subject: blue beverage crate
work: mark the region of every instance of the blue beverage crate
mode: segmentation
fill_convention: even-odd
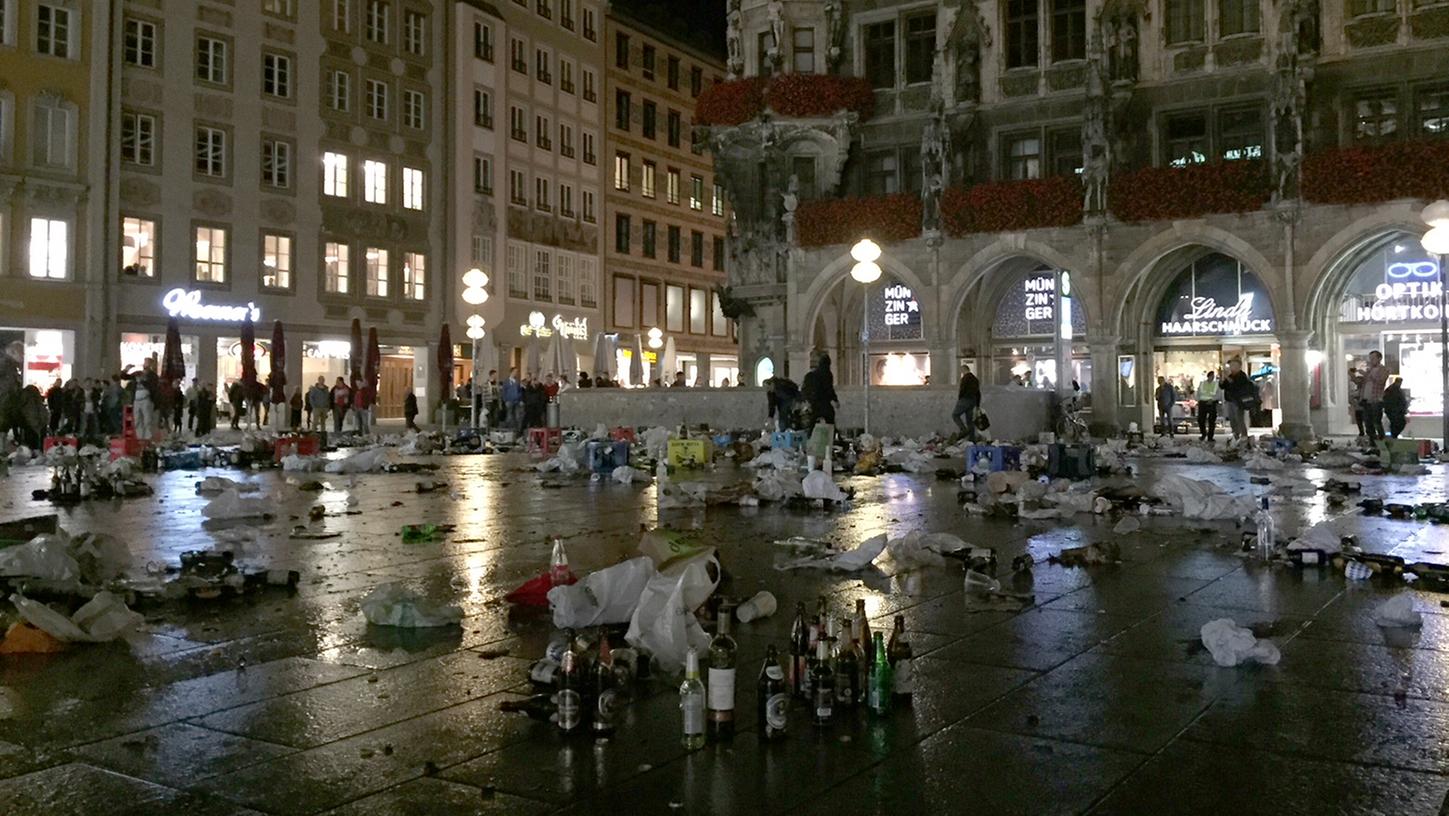
[[[785,431],[781,432],[775,432],[771,434],[770,448],[799,449],[803,449],[807,438],[805,433],[797,431]]]
[[[621,441],[613,441],[591,440],[586,445],[586,453],[589,467],[591,472],[606,475],[611,474],[617,467],[629,465],[629,443]]]
[[[999,445],[971,445],[966,452],[966,467],[968,471],[973,470],[978,462],[984,457],[989,461],[991,472],[1014,470],[1020,468],[1020,459],[1021,449],[1015,446]]]

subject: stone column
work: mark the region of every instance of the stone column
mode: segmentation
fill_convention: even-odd
[[[1092,415],[1090,431],[1095,435],[1116,436],[1121,430],[1118,405],[1120,400],[1117,360],[1121,337],[1114,335],[1105,335],[1089,329],[1088,338],[1093,370],[1092,385]]]
[[[1312,438],[1314,434],[1310,419],[1309,400],[1309,374],[1306,357],[1311,332],[1302,330],[1279,331],[1280,351],[1280,370],[1279,397],[1282,413],[1281,431],[1284,436],[1295,440]]]

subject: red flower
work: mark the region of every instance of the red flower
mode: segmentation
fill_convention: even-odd
[[[706,126],[734,126],[755,118],[768,107],[781,116],[807,118],[831,116],[843,110],[856,112],[862,119],[868,119],[874,112],[875,96],[869,82],[861,78],[808,74],[786,74],[771,79],[753,77],[718,83],[705,90],[696,103],[694,123]]]
[[[894,242],[918,238],[921,232],[922,202],[917,195],[909,192],[879,196],[809,200],[801,202],[796,211],[797,240],[800,245],[808,247],[850,243],[867,236],[878,242]]]
[[[1306,200],[1329,204],[1375,203],[1403,198],[1435,199],[1449,196],[1449,141],[1413,141],[1381,145],[1335,148],[1313,153],[1304,158],[1301,193]]]
[[[711,126],[716,125],[731,126],[740,124],[759,115],[764,106],[764,91],[766,82],[765,78],[753,77],[715,84],[705,89],[698,98],[693,123],[699,125]]]
[[[1083,193],[1081,185],[1075,178],[1052,177],[1044,179],[990,182],[978,184],[968,188],[950,188],[943,194],[941,206],[942,226],[948,234],[957,237],[971,233],[1013,231],[1026,229],[1071,226],[1082,221]]]
[[[1147,167],[1113,176],[1108,189],[1109,209],[1118,219],[1131,222],[1173,220],[1198,217],[1206,214],[1247,212],[1259,209],[1269,200],[1271,194],[1268,176],[1263,161],[1231,161],[1182,167]]]

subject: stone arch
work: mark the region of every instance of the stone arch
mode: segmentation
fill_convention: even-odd
[[[1413,209],[1408,204],[1384,210],[1377,210],[1348,224],[1320,246],[1304,267],[1316,271],[1308,285],[1307,293],[1303,300],[1303,327],[1318,333],[1323,332],[1359,262],[1365,254],[1379,247],[1391,235],[1398,232],[1418,234],[1426,229]]]
[[[1043,266],[1070,271],[1079,276],[1083,275],[1087,265],[1045,243],[1031,240],[1023,233],[1004,234],[970,256],[949,276],[942,314],[943,340],[949,348],[958,349],[963,345],[958,330],[960,315],[972,294],[985,293],[992,310],[1004,294],[1004,279]],[[1094,304],[1083,301],[1090,315]],[[997,275],[1004,269],[1010,271],[1005,275]],[[988,292],[990,285],[996,288]]]
[[[850,272],[855,262],[847,250],[823,267],[798,297],[798,303],[802,306],[796,312],[805,316],[790,334],[796,337],[813,337],[813,329],[822,312],[828,297],[836,285],[849,278]],[[882,267],[883,277],[891,276],[922,295],[930,291],[926,282],[908,266],[885,251],[877,262]],[[928,336],[937,329],[927,326]]]

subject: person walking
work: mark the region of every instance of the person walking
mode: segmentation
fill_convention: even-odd
[[[1259,404],[1258,391],[1244,370],[1240,359],[1235,358],[1229,362],[1229,372],[1222,385],[1223,397],[1231,407],[1229,418],[1234,441],[1247,439],[1249,418]]]
[[[546,413],[548,400],[547,389],[544,383],[530,374],[524,382],[523,391],[524,428],[539,428],[546,427]]]
[[[1397,440],[1407,426],[1408,400],[1402,389],[1402,378],[1396,375],[1392,377],[1389,385],[1385,388],[1383,400],[1383,410],[1389,424],[1389,436]]]
[[[523,426],[523,407],[524,393],[523,386],[518,377],[518,368],[510,368],[508,377],[502,385],[501,396],[505,412],[505,424],[514,430],[515,434],[522,434]]]
[[[187,415],[187,429],[194,432],[196,419],[196,401],[199,390],[199,379],[193,378],[190,385],[185,392],[185,403]]]
[[[958,386],[958,396],[952,414],[952,418],[963,436],[969,441],[975,443],[976,437],[975,414],[981,403],[981,393],[979,380],[968,366],[963,365]]]
[[[1348,390],[1347,409],[1356,426],[1358,433],[1358,437],[1361,441],[1366,438],[1362,398],[1363,376],[1355,369],[1350,367],[1348,371]]]
[[[363,380],[356,379],[352,389],[352,405],[357,427],[357,433],[366,435],[372,433],[371,410],[373,402],[369,386],[365,385]]]
[[[1364,373],[1362,397],[1364,409],[1364,422],[1369,444],[1374,445],[1385,438],[1383,426],[1383,409],[1384,395],[1389,375],[1387,368],[1382,363],[1382,354],[1378,351],[1372,351],[1369,356],[1369,363]]]
[[[289,401],[289,428],[294,432],[301,430],[303,426],[304,400],[302,387],[298,386],[293,391]]]
[[[802,384],[801,393],[809,404],[812,412],[812,423],[824,422],[834,426],[836,417],[835,410],[839,403],[835,389],[830,356],[822,352],[815,368],[807,373]]]
[[[195,412],[195,434],[198,438],[206,436],[215,429],[215,418],[216,398],[208,383],[201,383],[196,392],[194,408]]]
[[[63,425],[65,414],[65,395],[64,386],[61,380],[57,378],[45,395],[45,404],[48,414],[48,429],[49,435],[54,436],[58,435]]]
[[[87,379],[83,386],[81,394],[82,406],[82,422],[80,435],[85,438],[94,438],[100,434],[99,412],[101,399],[101,391],[97,382],[92,379]]]
[[[403,406],[405,421],[405,426],[407,430],[420,430],[416,424],[415,420],[419,412],[417,397],[414,389],[409,389],[405,397]]]
[[[160,381],[156,371],[156,363],[154,358],[149,358],[144,361],[142,371],[133,376],[133,413],[137,438],[150,441],[157,429],[156,422],[157,417],[155,401],[160,398]]]
[[[1177,400],[1176,389],[1163,375],[1157,378],[1158,383],[1155,395],[1156,404],[1163,427],[1163,433],[1169,437],[1175,436],[1174,422],[1172,414]]]
[[[308,391],[307,400],[310,411],[308,425],[309,430],[316,431],[325,429],[327,412],[330,401],[330,393],[325,382],[325,377],[319,375],[316,382]]]
[[[343,377],[339,376],[330,392],[331,396],[334,427],[334,433],[341,433],[344,421],[352,402],[352,394]]]
[[[245,397],[245,390],[240,380],[234,380],[228,388],[227,396],[231,409],[231,429],[239,429],[244,407]]]
[[[119,375],[113,375],[104,388],[102,399],[102,435],[112,436],[121,433],[124,396],[124,392]]]
[[[1200,431],[1200,440],[1213,442],[1217,418],[1220,389],[1214,371],[1208,371],[1202,381],[1198,384],[1196,392],[1198,426]]]

